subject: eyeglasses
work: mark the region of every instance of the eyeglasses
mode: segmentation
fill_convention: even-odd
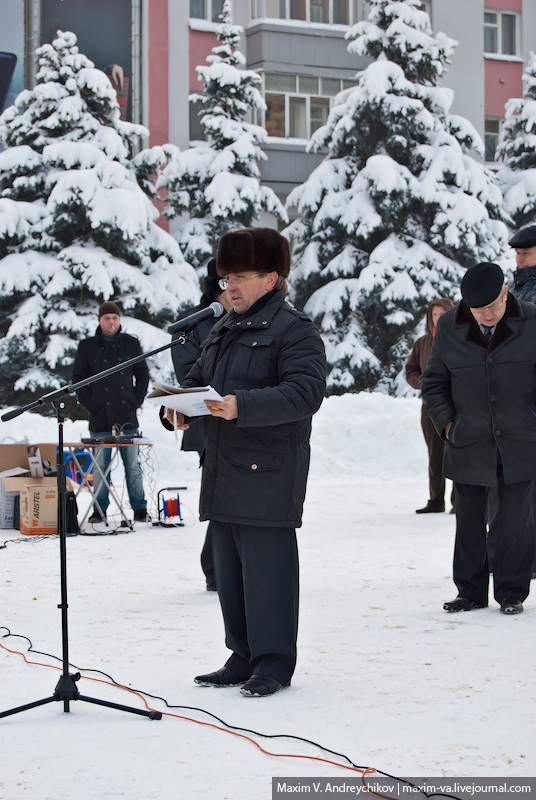
[[[228,287],[231,283],[233,286],[238,287],[242,284],[242,282],[250,278],[257,277],[261,277],[264,273],[256,273],[251,275],[241,276],[230,276],[223,278],[219,279],[218,283],[220,288],[225,291]]]

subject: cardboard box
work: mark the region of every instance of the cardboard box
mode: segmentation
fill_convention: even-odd
[[[0,474],[6,470],[18,467],[30,471],[29,457],[31,448],[39,448],[41,458],[48,460],[54,467],[57,462],[57,448],[56,444],[50,443],[41,443],[39,444],[0,444]]]
[[[31,484],[25,483],[20,488],[20,534],[33,535],[56,534],[58,530],[58,493],[55,479],[40,479],[38,483],[34,478]]]
[[[47,443],[38,445],[22,444],[0,444],[0,528],[14,528],[13,516],[15,497],[19,492],[21,486],[29,482],[28,477],[13,477],[13,473],[20,469],[24,473],[30,474],[30,448],[38,447],[41,458],[47,459],[51,464],[56,465],[57,455],[56,457],[57,448],[55,444]],[[57,479],[48,477],[48,481],[55,484]],[[37,482],[44,479],[31,479],[31,482]]]
[[[24,486],[31,485],[43,485],[47,487],[53,486],[56,491],[57,484],[56,477],[41,478],[23,477],[5,477],[0,479],[1,512],[0,516],[2,528],[15,528],[14,512],[15,498],[21,491]],[[67,477],[67,491],[73,491],[73,483]],[[56,509],[55,524],[57,528],[57,511]],[[19,504],[22,512],[22,503]]]

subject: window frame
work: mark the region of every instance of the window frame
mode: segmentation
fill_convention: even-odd
[[[318,25],[326,24],[333,25],[344,25],[348,27],[356,23],[359,19],[357,0],[343,0],[346,4],[347,23],[334,22],[334,16],[336,0],[303,0],[305,7],[305,20],[291,15],[291,0],[276,0],[283,11],[283,16],[276,17],[268,16],[266,12],[267,0],[251,0],[251,15],[252,19],[262,18],[277,21],[289,21],[306,22]],[[316,15],[314,10],[323,2],[327,4],[328,16],[328,21],[318,21],[312,18]]]
[[[292,139],[303,141],[308,141],[316,130],[325,122],[318,125],[316,120],[311,119],[311,104],[315,105],[315,101],[319,101],[318,106],[325,104],[327,108],[326,121],[332,108],[335,96],[341,91],[348,88],[348,78],[336,78],[326,75],[306,75],[285,73],[261,72],[263,98],[267,103],[267,96],[282,97],[283,130],[281,134],[269,134],[267,127],[267,109],[263,109],[258,118],[258,123],[267,131],[269,140],[273,138]],[[291,105],[292,101],[305,101],[306,117],[306,137],[292,135],[290,130],[293,117],[291,113]],[[266,88],[267,80],[272,75],[282,75],[291,77],[295,79],[295,88],[287,91],[274,88]],[[300,91],[300,78],[314,78],[318,80],[318,93]],[[322,78],[339,81],[339,92],[330,95],[322,93]]]
[[[497,164],[496,153],[500,139],[502,127],[504,123],[504,118],[488,116],[490,117],[485,117],[484,124],[484,142],[485,162],[488,164]],[[494,157],[491,161],[487,158],[488,144],[490,137],[494,137]],[[497,131],[486,130],[488,123],[492,123],[497,126]]]
[[[223,8],[222,0],[200,0],[204,3],[205,9],[205,15],[200,17],[196,16],[192,16],[191,11],[191,0],[189,0],[189,19],[202,19],[211,22],[215,24],[219,24],[222,22],[219,18],[215,20],[213,18],[213,3],[217,2],[219,4],[221,3]]]
[[[494,9],[484,8],[483,31],[483,51],[485,56],[489,56],[503,58],[519,58],[521,51],[521,15],[519,11],[512,10]],[[510,17],[514,19],[515,28],[513,45],[514,49],[513,53],[504,52],[503,46],[505,17]],[[495,31],[496,36],[497,50],[486,50],[486,30]],[[492,16],[496,16],[496,22],[486,21],[486,15]]]

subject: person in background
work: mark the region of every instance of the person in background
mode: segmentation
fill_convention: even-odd
[[[429,500],[425,506],[416,510],[416,514],[437,513],[445,511],[445,479],[442,472],[444,442],[437,433],[426,409],[426,405],[423,400],[421,410],[421,426],[428,451],[429,495]],[[430,354],[438,320],[444,313],[455,305],[450,298],[437,298],[429,304],[426,314],[426,333],[417,339],[414,344],[405,366],[405,377],[411,387],[418,390],[422,390],[422,375],[427,365]],[[454,509],[454,488],[451,495],[452,514]]]
[[[285,301],[290,263],[289,242],[274,229],[250,228],[223,234],[218,245],[217,266],[221,289],[227,291],[234,309],[215,323],[183,387],[211,385],[222,395],[222,400],[206,402],[209,414],[204,417],[203,469],[200,498],[200,519],[211,521],[216,580],[225,628],[225,642],[232,653],[222,668],[195,678],[196,684],[212,687],[240,686],[243,697],[267,697],[290,685],[296,664],[299,590],[299,575],[296,527],[300,527],[309,466],[312,417],[323,401],[326,383],[326,363],[323,342],[311,319]],[[178,427],[184,430],[189,422],[177,413]],[[173,410],[167,409],[168,421],[173,422]]]
[[[92,438],[111,436],[113,427],[120,426],[122,435],[134,437],[137,433],[138,424],[136,411],[141,405],[146,395],[149,379],[147,362],[143,360],[134,365],[82,388],[76,392],[79,402],[89,413],[89,430]],[[120,309],[115,303],[107,301],[101,304],[98,314],[98,325],[95,335],[80,342],[73,365],[72,382],[78,382],[141,354],[141,348],[138,338],[121,332]],[[135,521],[149,521],[144,493],[142,469],[139,460],[138,446],[127,446],[119,448],[124,465],[127,489]],[[94,523],[105,521],[109,500],[107,487],[95,469],[94,474],[94,491],[101,513],[96,505],[88,521]],[[111,460],[111,448],[101,448],[96,460],[104,475]]]
[[[517,298],[536,304],[536,225],[531,225],[523,228],[514,235],[509,241],[509,246],[515,249],[517,269],[514,271],[513,278],[508,285],[508,291]],[[488,555],[490,570],[493,571],[497,533],[497,525],[498,503],[496,491],[491,491],[489,499],[489,516]],[[533,520],[536,540],[536,487],[533,483]],[[536,560],[532,570],[532,579],[536,578]]]
[[[202,345],[214,324],[214,318],[201,321],[189,331],[182,331],[174,333],[173,340],[179,342],[171,348],[172,360],[177,380],[180,386],[201,353]],[[181,316],[179,320],[209,306],[216,301],[221,303],[227,312],[233,308],[227,291],[222,291],[219,285],[215,259],[211,259],[207,265],[207,274],[204,280],[203,293],[198,306],[190,309]],[[201,565],[206,581],[206,587],[208,591],[217,591],[213,559],[211,526],[209,521],[205,540],[201,554]],[[201,457],[203,447],[203,426],[202,421],[198,421],[183,432],[181,447],[182,451],[197,451]]]
[[[483,262],[468,268],[461,282],[462,302],[440,318],[429,361],[423,376],[423,396],[437,432],[445,439],[444,474],[456,483],[456,534],[452,575],[459,594],[454,600],[444,603],[443,609],[450,613],[483,608],[488,605],[489,569],[487,550],[487,505],[490,489],[496,489],[498,498],[497,535],[493,573],[494,596],[503,614],[512,615],[523,612],[523,602],[529,593],[535,546],[532,513],[532,485],[536,475],[536,429],[534,407],[536,392],[536,306],[509,294],[502,271],[497,264]]]

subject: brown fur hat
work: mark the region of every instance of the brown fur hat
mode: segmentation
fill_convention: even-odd
[[[288,240],[275,230],[268,228],[248,228],[227,233],[220,238],[217,254],[217,272],[221,275],[251,270],[262,272],[277,271],[280,276],[287,277],[290,269],[290,254]]]

